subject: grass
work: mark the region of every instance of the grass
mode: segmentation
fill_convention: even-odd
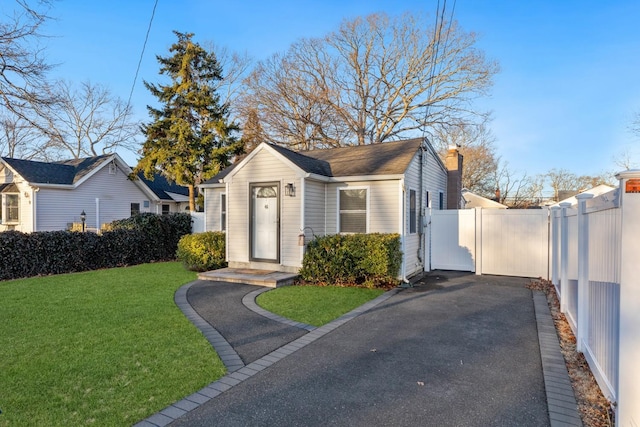
[[[335,319],[357,307],[380,295],[385,291],[378,289],[369,289],[350,287],[341,287],[329,286],[325,287],[305,286],[290,286],[276,289],[260,294],[257,299],[257,303],[265,309],[284,317],[315,326],[321,326]]]
[[[19,425],[131,425],[210,383],[224,374],[225,368],[206,340],[174,304],[173,295],[181,285],[195,279],[195,274],[187,271],[178,263],[156,263],[124,268],[0,282],[0,426]]]

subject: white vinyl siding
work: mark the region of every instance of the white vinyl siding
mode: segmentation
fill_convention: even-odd
[[[326,212],[325,208],[326,202],[326,185],[320,182],[307,180],[305,183],[305,227],[310,227],[304,230],[307,244],[314,236],[321,236],[325,235]]]
[[[225,190],[224,187],[218,187],[216,188],[208,188],[204,189],[204,198],[205,220],[205,231],[224,231],[224,224],[221,224],[221,200]]]
[[[298,244],[298,236],[301,230],[301,207],[302,197],[299,193],[294,197],[284,196],[284,186],[288,183],[293,183],[297,190],[301,188],[300,179],[295,170],[289,167],[285,162],[265,148],[258,152],[240,169],[232,177],[228,177],[227,208],[228,260],[232,266],[236,263],[249,263],[249,233],[250,227],[249,206],[250,200],[249,187],[251,183],[280,181],[280,265],[298,269],[301,265],[300,250]]]
[[[144,208],[144,202],[149,200],[149,196],[142,191],[133,181],[129,180],[127,174],[118,168],[115,174],[109,174],[109,167],[103,167],[89,179],[73,190],[42,187],[36,194],[36,231],[44,231],[63,230],[67,228],[67,223],[80,222],[80,215],[81,211],[86,211],[86,228],[91,229],[96,229],[113,220],[127,218],[131,213],[131,203],[139,203],[141,211],[157,212],[157,205],[152,201],[148,210]]]

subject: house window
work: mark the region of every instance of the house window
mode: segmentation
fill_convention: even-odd
[[[430,195],[429,191],[426,191],[425,194],[425,206],[426,208],[430,208],[431,206]]]
[[[133,216],[140,213],[140,203],[131,203],[131,216]]]
[[[410,234],[416,233],[417,225],[417,211],[416,190],[410,190],[409,193],[409,230]]]
[[[339,233],[367,233],[367,189],[357,189],[339,189]]]
[[[444,210],[444,194],[443,192],[439,192],[439,210]]]
[[[166,204],[163,204],[162,207],[162,215],[168,215],[170,212],[170,205]]]
[[[19,223],[19,194],[6,194],[5,197],[6,210],[5,215],[5,219],[6,223]]]
[[[221,226],[220,227],[221,231],[226,231],[226,209],[227,211],[226,202],[226,194],[221,194],[220,222]]]

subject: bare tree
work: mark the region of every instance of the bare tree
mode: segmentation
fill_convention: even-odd
[[[552,169],[544,175],[548,185],[553,191],[553,200],[558,201],[567,197],[562,197],[568,194],[572,195],[576,193],[581,192],[602,184],[612,184],[610,178],[604,174],[598,175],[584,175],[580,176],[565,169]]]
[[[213,52],[224,73],[221,80],[212,82],[211,87],[220,95],[220,102],[229,106],[229,114],[232,121],[240,118],[239,104],[238,100],[244,92],[243,80],[246,78],[253,63],[253,59],[246,53],[240,53],[234,52],[223,46],[219,46],[212,42],[204,42],[203,46],[208,52]]]
[[[41,27],[48,18],[46,14],[49,7],[49,1],[42,0],[37,3],[44,11],[39,11],[31,7],[26,0],[16,0],[17,8],[9,15],[2,17],[0,23],[0,105],[12,113],[28,121],[31,121],[30,109],[35,106],[40,107],[52,102],[47,86],[46,74],[53,67],[46,62],[42,54],[43,49],[40,43],[43,36],[40,32]]]
[[[47,140],[47,150],[53,151],[77,158],[115,152],[121,148],[136,152],[140,145],[135,138],[139,131],[139,123],[132,120],[131,107],[119,98],[112,96],[109,90],[104,86],[83,82],[78,90],[69,82],[59,81],[55,87],[55,96],[58,100],[55,104],[39,109],[39,126]]]
[[[30,123],[24,119],[14,114],[8,114],[0,119],[0,156],[6,157],[26,159],[32,159],[36,158],[49,160],[46,155],[47,152],[46,147],[42,142],[42,137],[38,130]]]
[[[628,170],[636,168],[640,166],[636,160],[637,156],[636,157],[630,147],[626,147],[616,155],[613,159],[614,164],[620,168],[624,170]],[[640,136],[640,119],[638,125],[638,133]]]
[[[460,29],[456,22],[440,22],[438,29],[428,24],[426,16],[408,13],[394,18],[381,14],[375,14],[345,22],[334,32],[320,39],[303,39],[292,45],[286,53],[276,55],[258,65],[246,83],[249,89],[244,105],[256,109],[265,130],[274,142],[302,146],[363,144],[398,139],[429,127],[469,121],[469,117],[477,115],[470,104],[473,99],[486,93],[498,68],[497,64],[487,60],[475,46],[476,36]]]
[[[462,183],[463,188],[485,197],[493,198],[495,189],[495,176],[499,165],[499,161],[494,144],[495,138],[488,127],[488,121],[485,120],[479,124],[469,124],[461,123],[457,125],[436,128],[432,138],[435,147],[443,161],[450,146],[457,146],[464,158],[463,164]]]

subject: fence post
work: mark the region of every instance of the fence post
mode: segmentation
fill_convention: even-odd
[[[551,266],[551,278],[552,284],[558,287],[560,278],[559,270],[560,250],[559,240],[560,214],[560,207],[554,206],[550,208],[551,226],[551,256],[550,260]]]
[[[588,338],[589,300],[589,222],[586,213],[586,200],[592,198],[592,194],[583,193],[576,196],[578,203],[578,282],[578,308],[577,331],[577,350],[583,353],[586,349],[586,343]]]
[[[615,175],[620,181],[619,193],[621,213],[620,260],[620,314],[619,327],[618,400],[616,419],[618,426],[635,426],[640,425],[640,366],[640,322],[640,262],[638,258],[640,251],[640,170],[629,170]]]
[[[561,212],[560,240],[560,265],[561,283],[560,290],[561,288],[560,302],[561,312],[566,314],[568,301],[568,252],[569,254],[568,245],[568,238],[569,236],[567,210],[572,205],[568,202],[560,203]]]
[[[476,207],[475,210],[475,275],[482,275],[482,207]]]

